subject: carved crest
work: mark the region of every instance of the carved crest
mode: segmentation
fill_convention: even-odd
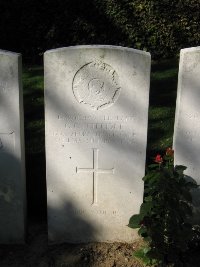
[[[72,87],[74,95],[76,99],[80,104],[89,106],[94,110],[98,110],[107,108],[115,103],[115,102],[119,96],[121,88],[119,84],[119,79],[118,75],[114,69],[109,65],[103,62],[99,61],[95,61],[86,64],[81,67],[76,73],[74,77]]]

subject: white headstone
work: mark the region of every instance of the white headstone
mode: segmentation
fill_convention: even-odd
[[[0,50],[0,243],[20,243],[24,242],[25,232],[25,217],[26,203],[25,176],[24,153],[24,140],[23,117],[23,102],[21,78],[21,55],[14,53]]]
[[[173,145],[175,153],[175,165],[183,165],[187,167],[185,174],[196,181],[200,185],[200,47],[196,47],[194,48],[182,49],[180,55],[178,86],[176,108],[176,114],[174,132],[174,143]],[[196,208],[196,215],[199,214],[198,216],[200,220],[200,194],[199,190],[194,190],[193,194],[193,198],[194,204]]]
[[[77,46],[46,51],[44,59],[45,67],[45,97],[46,131],[47,188],[48,202],[48,226],[50,242],[77,242],[100,241],[133,241],[137,233],[127,227],[128,222],[130,217],[138,212],[143,199],[143,184],[142,179],[145,169],[149,90],[150,62],[150,54],[145,52],[121,47],[109,46]]]

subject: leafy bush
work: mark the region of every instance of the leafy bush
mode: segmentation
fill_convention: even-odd
[[[195,46],[199,44],[200,34],[199,30],[200,24],[200,0],[166,0],[162,1],[156,0],[84,0],[43,0],[39,1],[29,0],[15,0],[9,1],[5,0],[1,0],[0,5],[0,21],[2,26],[0,30],[0,47],[3,49],[9,49],[15,51],[22,52],[25,58],[29,60],[34,59],[48,49],[64,46],[86,44],[101,44],[120,45],[149,51],[154,59],[159,58],[173,57],[179,54],[179,49],[190,46]]]
[[[142,251],[137,251],[136,256],[143,258],[147,264],[155,264],[155,266],[169,266],[184,266],[184,254],[189,248],[189,244],[192,239],[194,234],[191,222],[192,212],[192,198],[190,190],[198,187],[195,181],[186,179],[184,174],[185,166],[174,166],[173,159],[173,149],[168,148],[164,157],[158,154],[154,160],[155,164],[150,165],[148,173],[143,179],[145,183],[145,194],[144,201],[140,208],[140,213],[132,216],[130,219],[128,226],[132,228],[139,228],[138,232],[148,243],[148,247],[142,249]]]

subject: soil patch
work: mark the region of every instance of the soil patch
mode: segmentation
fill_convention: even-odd
[[[65,244],[48,246],[47,239],[47,230],[46,223],[33,223],[29,226],[28,233],[28,238],[25,245],[0,245],[0,266],[3,267],[142,267],[133,257],[133,251],[140,245],[140,241],[131,244],[123,243],[100,243],[74,244]]]
[[[142,243],[141,239],[131,244],[123,243],[97,243],[75,244],[64,244],[48,246],[47,235],[47,227],[46,222],[31,222],[28,229],[27,241],[25,245],[0,245],[0,267],[142,267],[143,265],[138,262],[136,258],[133,257],[133,253]],[[186,256],[184,266],[189,267],[199,267],[200,260],[199,247],[196,247],[196,249],[189,252]]]

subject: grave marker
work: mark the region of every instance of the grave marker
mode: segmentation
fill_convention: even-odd
[[[135,232],[127,227],[129,219],[132,215],[138,213],[140,205],[143,200],[143,179],[145,168],[149,90],[150,62],[150,57],[149,53],[132,49],[110,46],[77,46],[46,51],[44,58],[45,70],[45,102],[47,181],[48,215],[49,242],[72,242],[105,241],[131,241],[137,236]]]
[[[173,145],[175,152],[175,165],[183,165],[187,167],[185,174],[195,180],[200,185],[200,141],[199,143],[200,137],[200,47],[194,47],[192,48],[182,49],[180,55],[179,71],[178,84],[177,96],[176,109],[176,114],[174,130],[174,140]],[[199,189],[193,191],[193,198],[195,207],[195,211],[198,222],[200,218],[200,194]]]
[[[8,244],[11,243],[24,243],[25,234],[26,199],[25,180],[24,147],[23,110],[23,101],[21,79],[21,55],[14,53],[0,50],[0,243]]]

